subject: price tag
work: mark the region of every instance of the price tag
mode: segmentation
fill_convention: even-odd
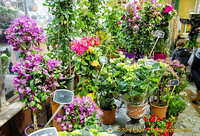
[[[55,127],[51,127],[47,128],[41,129],[30,134],[29,136],[59,136],[57,131]]]
[[[178,80],[171,80],[171,86],[177,86],[179,84]]]
[[[108,61],[106,57],[104,56],[100,56],[99,59],[100,59],[100,63],[105,64],[107,64]]]
[[[61,104],[65,104],[72,103],[73,99],[73,94],[74,96],[73,92],[65,89],[59,89],[60,90],[56,90],[54,93],[53,101],[58,103]]]
[[[154,34],[154,36],[160,38],[164,38],[165,33],[163,31],[157,30],[156,30]]]

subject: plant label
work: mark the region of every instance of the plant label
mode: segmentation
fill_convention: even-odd
[[[60,90],[56,90],[54,93],[53,101],[58,103],[61,104],[65,104],[72,103],[73,99],[73,94],[74,96],[73,92],[65,89],[59,89]]]
[[[157,30],[156,30],[154,34],[154,36],[160,38],[164,38],[165,33],[163,31]]]
[[[177,86],[179,84],[178,80],[171,80],[171,86]]]
[[[30,134],[29,136],[59,136],[57,131],[55,127],[51,127],[47,128],[41,129]]]
[[[151,60],[146,60],[145,63],[145,65],[154,65],[155,63],[155,61]]]
[[[100,56],[99,59],[100,59],[100,63],[105,64],[107,64],[108,61],[106,57],[104,56]]]

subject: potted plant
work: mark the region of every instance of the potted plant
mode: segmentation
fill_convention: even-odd
[[[167,67],[168,69],[168,64],[166,64],[162,62],[160,62],[161,65],[160,70],[161,68],[160,73],[156,73],[158,74],[158,80],[159,82],[158,87],[155,92],[156,100],[154,98],[154,100],[150,102],[151,108],[151,114],[154,115],[155,115],[160,118],[164,118],[166,117],[166,113],[167,109],[168,106],[166,101],[161,100],[161,97],[165,96],[170,90],[168,85],[165,84],[169,84],[170,80],[169,80],[171,75],[169,76],[168,77],[168,73],[167,69],[168,71]]]
[[[146,127],[145,129],[148,136],[163,136],[161,135],[166,136],[164,135],[172,136],[174,132],[175,128],[174,124],[175,122],[175,117],[171,116],[171,117],[165,120],[155,116],[156,115],[146,115],[143,119],[145,122],[145,127]]]
[[[76,15],[76,10],[75,3],[73,0],[55,1],[49,0],[45,0],[47,1],[43,4],[48,7],[50,12],[54,17],[52,23],[48,25],[47,30],[47,45],[48,50],[50,50],[52,54],[52,57],[62,62],[63,75],[63,79],[59,82],[60,84],[64,82],[64,84],[59,88],[66,88],[66,86],[68,90],[73,90],[74,88],[74,77],[75,77],[73,69],[74,69],[74,63],[72,57],[74,54],[72,50],[70,48],[70,43],[74,37],[75,35],[75,25],[73,24],[76,20],[75,21]]]
[[[187,106],[188,105],[186,101],[178,94],[175,94],[171,96],[168,106],[167,111],[167,117],[174,116],[177,121],[179,114],[183,112]],[[171,95],[164,95],[166,96],[162,97],[163,100],[168,101],[168,100],[170,96]]]
[[[115,69],[114,69],[110,63],[109,63],[107,64],[106,64],[100,73],[97,86],[98,86],[98,100],[102,113],[103,111],[102,119],[102,123],[106,125],[110,125],[114,123],[115,119],[115,115],[116,109],[117,108],[115,104],[114,97],[117,86],[116,82],[113,81],[117,80],[119,74],[117,74]]]
[[[100,45],[100,41],[98,37],[88,37],[81,39],[81,41],[77,40],[72,41],[71,43],[71,47],[72,51],[76,52],[77,54],[75,61],[75,68],[74,72],[79,76],[80,76],[80,80],[75,89],[74,95],[75,94],[76,96],[79,92],[81,96],[88,96],[86,95],[90,92],[93,93],[97,91],[96,80],[98,76],[99,70],[99,63],[98,58],[99,60],[98,54],[99,50],[98,46]]]
[[[57,113],[55,119],[57,122],[57,124],[61,125],[63,131],[72,131],[78,129],[83,129],[87,126],[96,126],[100,125],[100,116],[102,115],[101,111],[97,108],[97,106],[93,100],[89,97],[84,97],[80,98],[78,97],[74,97],[73,102],[74,103],[67,104],[63,106],[63,112],[61,113]]]
[[[162,75],[163,70],[160,63],[154,62],[153,61],[154,65],[146,63],[146,62],[150,60],[146,59],[139,59],[137,63],[131,65],[126,62],[124,63],[126,64],[121,63],[121,64],[116,66],[118,69],[118,71],[122,71],[125,73],[122,77],[121,80],[117,81],[119,86],[118,90],[122,97],[127,103],[127,114],[131,117],[137,119],[141,117],[143,115],[147,100],[159,86],[159,84],[160,80],[159,80],[161,73]],[[134,112],[134,111],[138,111],[139,112]]]
[[[172,5],[168,4],[161,4],[163,5],[161,9],[160,9],[158,13],[160,18],[161,18],[160,23],[157,23],[156,25],[156,29],[159,30],[163,31],[165,34],[163,39],[159,40],[155,48],[154,58],[155,60],[160,59],[166,59],[167,55],[167,50],[168,52],[166,45],[167,47],[167,43],[169,39],[170,35],[169,21],[176,15],[176,11]]]
[[[56,88],[58,84],[57,79],[62,78],[61,69],[60,71],[61,66],[61,62],[55,60],[41,54],[39,50],[38,50],[34,48],[31,50],[27,51],[26,56],[24,59],[20,59],[20,60],[16,65],[12,67],[12,71],[16,73],[17,73],[17,75],[14,79],[13,84],[14,82],[14,87],[17,89],[20,99],[24,104],[25,102],[25,109],[30,109],[34,112],[33,113],[34,130],[38,129],[37,123],[36,110],[37,109],[42,109],[41,103],[46,102],[46,101],[48,97],[51,97]],[[27,136],[26,132],[25,133]]]

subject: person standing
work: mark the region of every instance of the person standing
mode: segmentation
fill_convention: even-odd
[[[194,57],[193,64],[192,62],[191,69],[192,77],[195,83],[197,90],[197,95],[194,97],[192,97],[192,101],[200,101],[200,45],[199,48],[198,48]]]

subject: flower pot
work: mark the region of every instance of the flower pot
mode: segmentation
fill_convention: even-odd
[[[137,119],[141,118],[143,116],[145,109],[145,108],[147,104],[148,103],[146,103],[142,105],[136,105],[129,103],[127,103],[127,114],[130,118]]]
[[[132,61],[132,65],[135,61],[135,58],[137,53],[128,53],[126,52],[124,53],[126,58],[133,59]]]
[[[166,60],[167,54],[154,53],[154,60],[162,59]]]
[[[102,118],[102,123],[106,125],[111,125],[115,122],[115,118],[116,108],[113,110],[105,110],[101,108],[100,108],[103,113]]]
[[[123,52],[123,53],[127,51],[124,49],[118,49],[118,51]]]
[[[35,131],[31,131],[31,133],[28,132],[29,129],[33,129],[34,124],[33,124],[29,125],[29,126],[25,128],[24,133],[26,136],[27,136]],[[38,123],[38,127],[44,128],[43,127],[45,126],[42,124]]]
[[[153,102],[150,103],[151,109],[151,115],[154,115],[158,117],[163,119],[164,118],[166,117],[167,107],[168,107],[167,102],[164,101],[162,102],[167,104],[164,106],[157,106],[152,103]]]
[[[52,116],[58,108],[60,104],[53,101],[51,101],[52,111]],[[54,116],[53,122],[53,127],[56,127],[57,131],[62,131],[62,127],[58,124],[57,125],[57,121],[54,120],[55,118]],[[62,113],[63,112],[62,109],[61,110],[60,109],[58,113]]]
[[[70,91],[74,90],[74,79],[75,75],[73,75],[70,77],[63,78],[63,79],[59,81],[61,82],[65,81],[65,86],[67,86],[67,90],[72,90]]]

